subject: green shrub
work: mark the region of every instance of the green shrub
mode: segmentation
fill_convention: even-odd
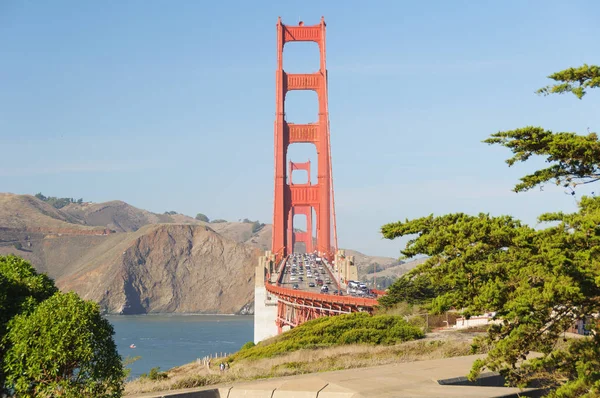
[[[158,380],[167,379],[168,377],[167,373],[165,372],[160,372],[160,367],[155,367],[151,368],[147,376],[147,378],[154,381]]]
[[[284,353],[301,349],[314,349],[345,344],[392,344],[421,338],[425,335],[420,328],[410,325],[402,317],[387,315],[380,315],[372,316],[366,313],[354,313],[332,317],[323,317],[305,323],[283,334],[253,346],[247,343],[244,348],[230,357],[231,361],[246,358],[268,358]]]
[[[248,341],[242,346],[240,350],[245,350],[254,347],[256,344],[252,341]]]
[[[259,231],[263,228],[264,228],[265,224],[263,223],[258,222],[260,221],[255,221],[254,223],[253,221],[252,232],[253,233],[255,233]]]
[[[83,203],[83,199],[81,198],[76,201],[74,198],[65,198],[51,197],[47,197],[41,193],[38,193],[34,196],[37,198],[48,203],[54,207],[58,209],[62,208],[66,206],[71,203],[76,203],[81,204]]]
[[[209,222],[209,218],[205,215],[201,213],[198,213],[195,218],[197,220],[205,222]]]
[[[125,374],[121,360],[112,337],[114,331],[109,322],[101,316],[98,305],[90,301],[84,301],[73,292],[64,294],[58,293],[38,304],[32,312],[16,315],[11,319],[5,341],[9,346],[4,359],[4,367],[7,371],[5,384],[20,397],[49,397],[53,396],[76,397],[110,397],[121,396]]]

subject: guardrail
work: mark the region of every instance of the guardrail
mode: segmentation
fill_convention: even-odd
[[[367,307],[374,307],[378,305],[378,301],[375,299],[354,297],[335,295],[316,293],[309,292],[286,288],[285,288],[267,283],[265,284],[266,290],[276,295],[291,296],[311,300],[328,302],[332,303],[349,305]]]

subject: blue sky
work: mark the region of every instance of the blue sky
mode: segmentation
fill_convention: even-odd
[[[533,224],[540,213],[557,209],[574,211],[576,199],[555,188],[515,195],[510,190],[520,176],[541,165],[540,161],[509,168],[503,163],[509,152],[480,143],[493,132],[536,124],[555,131],[596,132],[600,123],[600,92],[591,92],[581,101],[572,96],[539,97],[533,91],[549,83],[545,76],[567,67],[600,63],[598,47],[600,4],[596,1],[392,1],[142,1],[104,2],[7,0],[0,2],[0,191],[81,198],[97,202],[118,199],[155,212],[172,210],[191,215],[202,212],[212,218],[272,220],[274,87],[276,60],[276,22],[279,15],[286,24],[317,24],[322,14],[326,17],[332,154],[339,244],[371,254],[398,256],[404,241],[383,241],[378,230],[386,222],[450,212],[511,214]],[[318,69],[317,45],[309,43],[291,43],[284,54],[284,67],[291,73]],[[316,122],[316,95],[306,92],[292,92],[286,105],[289,122]],[[293,161],[315,160],[316,152],[307,145],[289,149]],[[594,190],[579,189],[578,195]]]

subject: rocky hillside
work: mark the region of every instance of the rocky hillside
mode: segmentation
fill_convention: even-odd
[[[56,280],[61,289],[79,291],[84,298],[96,301],[110,312],[129,314],[153,312],[212,313],[240,313],[253,299],[253,279],[255,262],[261,251],[225,238],[205,226],[160,224],[144,226],[136,232],[128,234],[113,247],[114,242],[107,241],[96,247],[88,255],[89,259],[66,270]]]
[[[259,255],[270,247],[272,226],[245,222],[206,223],[181,214],[158,214],[137,208],[121,201],[98,203],[71,203],[59,209],[33,196],[0,193],[0,255],[12,253],[27,259],[41,272],[48,273],[62,290],[72,290],[84,297],[99,302],[106,311],[112,313],[133,314],[158,312],[205,313],[247,313],[253,311],[254,269]],[[348,254],[354,255],[360,274],[364,274],[370,264],[377,263],[391,270],[400,263],[393,258],[371,257],[348,250]]]
[[[212,229],[211,225],[183,215],[160,215],[136,208],[120,201],[115,201],[98,204],[86,203],[72,203],[59,210],[30,195],[0,194],[0,254],[12,253],[30,260],[39,271],[48,273],[62,290],[74,290],[82,296],[99,302],[108,312],[125,314],[157,312],[208,313],[245,313],[253,309],[253,274],[257,258],[262,252],[258,245],[253,246],[242,242],[259,238],[258,234],[234,233],[238,231],[251,231],[251,223],[219,223],[220,228],[231,232],[235,240]]]

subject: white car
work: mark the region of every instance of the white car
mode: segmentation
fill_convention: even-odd
[[[290,281],[295,281],[296,280],[296,276],[291,276],[290,279]]]

